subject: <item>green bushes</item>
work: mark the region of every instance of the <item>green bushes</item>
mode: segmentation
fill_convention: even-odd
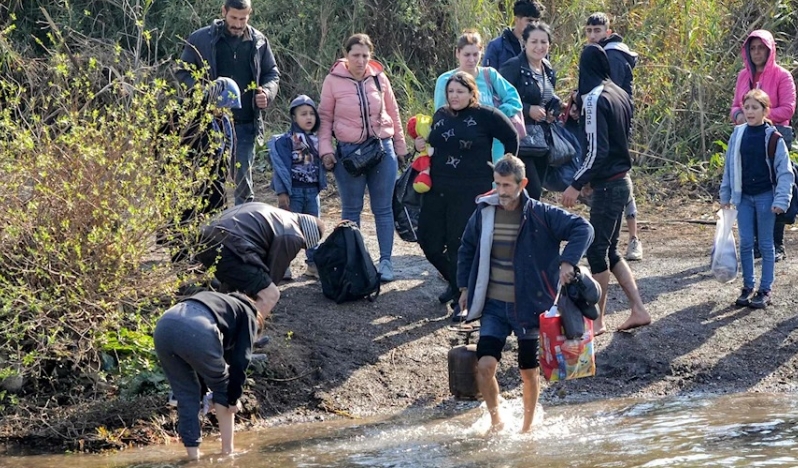
[[[147,341],[153,309],[162,301],[171,302],[176,284],[175,270],[155,243],[156,235],[177,220],[184,209],[198,205],[191,188],[208,179],[207,164],[190,159],[177,133],[162,131],[168,119],[176,120],[178,129],[197,116],[197,105],[179,109],[173,90],[164,80],[145,73],[118,73],[129,63],[125,55],[99,52],[96,57],[84,58],[55,53],[47,59],[9,67],[3,62],[5,78],[0,84],[0,247],[0,376],[23,376],[25,393],[33,395],[63,390],[60,385],[83,377],[94,382],[110,370],[152,370],[151,340]]]
[[[185,122],[198,117],[190,111],[178,113],[165,59],[178,55],[187,34],[217,18],[222,0],[162,1],[39,0],[13,1],[0,7],[0,228],[0,381],[23,376],[28,389],[39,388],[73,373],[101,373],[110,366],[136,373],[152,371],[153,361],[146,338],[152,325],[150,310],[174,289],[175,273],[155,246],[155,235],[195,202],[190,188],[207,177],[207,169],[188,160],[177,136],[163,136],[159,131],[171,115]],[[641,56],[635,75],[636,92],[635,151],[643,165],[659,170],[684,171],[683,183],[695,184],[716,176],[720,162],[716,141],[725,141],[730,131],[727,114],[740,61],[739,46],[750,29],[765,28],[776,32],[781,64],[792,64],[796,54],[796,15],[787,1],[708,0],[631,2],[574,0],[566,2],[545,1],[555,37],[551,55],[563,95],[576,86],[576,63],[583,40],[584,17],[599,8],[615,15],[613,26]],[[430,110],[435,77],[456,66],[453,43],[463,27],[477,27],[486,38],[497,35],[510,20],[513,0],[458,0],[430,2],[415,0],[294,1],[254,0],[252,23],[269,37],[283,75],[280,96],[269,112],[268,122],[281,131],[288,119],[286,103],[299,92],[318,98],[323,79],[348,35],[364,30],[375,40],[377,58],[386,65],[405,116]],[[11,398],[0,387],[0,406]]]

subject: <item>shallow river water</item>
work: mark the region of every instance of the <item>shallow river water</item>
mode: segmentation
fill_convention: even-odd
[[[243,468],[280,467],[347,467],[489,467],[516,468],[537,466],[554,467],[731,467],[798,466],[798,397],[786,394],[748,394],[706,397],[691,397],[657,400],[613,400],[568,406],[548,407],[538,419],[533,434],[517,435],[522,411],[519,401],[505,401],[501,407],[508,426],[502,433],[489,437],[483,435],[489,423],[483,408],[467,409],[455,416],[409,413],[387,418],[316,423],[266,429],[236,434],[236,447],[241,452],[234,457],[220,457],[218,439],[205,438],[203,461],[189,463],[181,461],[184,451],[180,444],[142,448],[109,455],[18,456],[0,454],[0,467],[39,468],[87,467],[96,468],[238,467]]]

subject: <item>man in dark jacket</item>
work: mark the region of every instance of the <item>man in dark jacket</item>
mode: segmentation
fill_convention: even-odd
[[[259,31],[247,24],[252,12],[250,0],[225,0],[222,9],[222,19],[214,20],[212,24],[193,32],[188,39],[181,56],[182,67],[175,74],[188,90],[195,86],[198,70],[206,79],[213,80],[220,76],[232,78],[242,91],[242,107],[233,111],[237,141],[235,181],[235,205],[254,200],[252,170],[255,154],[255,138],[263,144],[263,122],[261,112],[277,96],[279,81],[279,72],[267,38]]]
[[[284,277],[287,269],[300,250],[317,247],[325,227],[320,219],[312,216],[290,212],[264,203],[252,202],[225,210],[216,217],[203,229],[201,242],[204,248],[197,258],[207,269],[215,265],[215,276],[224,286],[233,291],[242,292],[267,304],[267,314],[271,311],[281,297],[277,285]]]
[[[481,320],[480,336],[477,346],[478,367],[477,382],[491,417],[492,430],[500,430],[503,424],[498,409],[499,389],[495,374],[506,339],[512,331],[518,337],[518,362],[523,382],[524,418],[521,432],[528,432],[533,421],[539,393],[539,363],[538,358],[539,314],[552,307],[559,284],[567,284],[574,276],[575,267],[593,239],[593,229],[586,220],[554,206],[529,198],[524,189],[527,183],[524,163],[517,157],[506,155],[494,165],[495,190],[477,199],[478,207],[467,224],[458,254],[457,283],[461,293],[459,301],[460,309],[467,312],[466,321]],[[568,242],[560,255],[560,247],[563,240]]]
[[[633,71],[637,63],[638,54],[630,50],[628,46],[623,42],[623,38],[610,29],[610,19],[605,13],[597,12],[589,16],[584,29],[588,43],[601,45],[607,54],[610,65],[610,76],[613,82],[626,91],[632,100],[632,108],[634,111],[633,94]],[[628,231],[628,244],[625,259],[634,261],[642,260],[643,254],[643,246],[637,235],[637,204],[632,194],[625,210],[625,215]]]
[[[588,249],[587,256],[592,274],[602,287],[602,298],[599,304],[600,316],[594,323],[595,334],[599,335],[605,332],[603,320],[605,310],[610,271],[615,276],[628,298],[631,308],[631,315],[619,328],[619,332],[650,324],[650,317],[644,306],[630,268],[618,252],[617,246],[624,210],[632,192],[632,183],[628,173],[631,167],[631,159],[628,148],[632,109],[630,96],[610,79],[609,63],[606,52],[597,44],[588,44],[583,48],[579,64],[579,93],[582,103],[582,113],[580,121],[580,138],[583,144],[583,162],[573,181],[563,194],[561,203],[567,208],[574,206],[581,190],[589,184],[593,191],[593,199],[590,214],[590,221],[595,231],[595,240]]]
[[[513,11],[514,17],[514,25],[512,29],[506,28],[500,36],[489,42],[483,57],[482,66],[495,68],[497,70],[508,60],[516,56],[521,52],[523,43],[522,38],[523,31],[528,25],[538,23],[541,19],[545,11],[545,7],[535,0],[519,0],[514,3]]]

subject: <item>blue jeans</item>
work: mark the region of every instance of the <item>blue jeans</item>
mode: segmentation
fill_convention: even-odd
[[[397,157],[391,139],[382,139],[382,146],[386,153],[381,162],[364,175],[355,177],[348,173],[340,162],[334,166],[334,174],[341,200],[342,210],[342,219],[353,221],[359,226],[361,213],[363,209],[366,186],[369,192],[371,210],[375,218],[376,232],[379,246],[380,260],[391,260],[394,237],[394,224],[392,206],[393,192],[398,173]]]
[[[773,233],[775,222],[775,215],[771,210],[774,198],[773,193],[769,191],[758,195],[752,196],[743,194],[740,202],[737,206],[738,214],[737,220],[739,237],[740,260],[743,274],[744,287],[753,289],[755,285],[753,248],[754,248],[755,228],[762,259],[762,270],[759,289],[763,291],[770,291],[774,280],[775,252],[773,238]]]
[[[254,123],[235,123],[236,141],[236,151],[234,164],[235,184],[234,196],[236,205],[254,201],[253,181],[252,168],[255,156],[255,140],[256,128]]]
[[[320,215],[320,202],[319,191],[317,187],[308,187],[300,188],[292,187],[289,204],[291,212],[311,215],[317,217]],[[314,263],[313,258],[316,248],[306,250],[306,263],[310,264]]]
[[[632,193],[632,183],[630,178],[627,174],[624,178],[605,182],[597,183],[594,187],[589,220],[594,229],[594,239],[587,252],[587,258],[592,274],[596,274],[611,270],[622,260],[617,248],[621,226],[625,210]]]
[[[493,337],[503,341],[513,332],[519,340],[539,338],[539,328],[528,328],[521,326],[517,319],[516,315],[515,304],[494,299],[486,298],[486,300],[480,320],[480,337],[487,336]]]

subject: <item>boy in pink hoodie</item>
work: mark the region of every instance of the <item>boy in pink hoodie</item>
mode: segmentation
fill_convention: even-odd
[[[743,96],[752,89],[760,89],[766,93],[770,99],[771,103],[769,118],[781,134],[789,151],[794,137],[790,123],[796,107],[796,87],[792,76],[790,72],[776,63],[776,46],[772,34],[766,30],[754,30],[747,38],[742,45],[741,52],[744,68],[739,72],[735,89],[735,93],[730,115],[732,122],[736,125],[746,124],[746,120],[743,114],[742,105]],[[785,224],[777,223],[774,229],[774,240],[777,262],[787,257],[784,248],[784,236]]]

